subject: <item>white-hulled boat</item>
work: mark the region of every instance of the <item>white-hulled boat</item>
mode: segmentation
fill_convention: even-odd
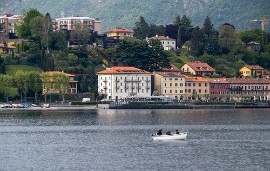
[[[161,135],[153,134],[152,136],[153,140],[182,140],[186,139],[187,135],[187,132],[181,132],[178,134],[174,134],[176,133],[169,135],[165,134]]]

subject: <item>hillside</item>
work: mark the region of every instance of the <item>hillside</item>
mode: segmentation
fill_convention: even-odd
[[[88,16],[94,18],[99,18],[102,22],[103,31],[113,27],[120,26],[131,28],[133,28],[136,21],[138,21],[139,16],[143,16],[148,23],[159,24],[168,24],[172,22],[177,15],[186,15],[191,17],[194,26],[198,25],[200,26],[207,15],[210,17],[215,27],[217,28],[222,24],[226,22],[235,25],[236,29],[241,30],[245,30],[255,28],[260,28],[260,23],[248,23],[247,20],[252,19],[259,19],[264,15],[268,18],[270,18],[270,4],[269,0],[258,0],[260,1],[248,0],[243,1],[237,0],[160,0],[149,0],[145,1],[139,0],[89,0],[85,1],[79,0],[63,0],[59,1],[49,0],[1,0],[0,14],[11,13],[22,14],[24,10],[28,10],[30,8],[36,8],[44,14],[49,12],[53,18],[60,17],[61,11],[64,12],[65,16]],[[270,24],[266,23],[266,28],[268,32],[270,29]]]

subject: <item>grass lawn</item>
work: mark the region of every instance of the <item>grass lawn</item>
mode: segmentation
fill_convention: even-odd
[[[28,71],[33,71],[42,72],[42,69],[38,67],[31,66],[25,65],[6,65],[6,74],[9,75],[15,75],[18,70],[26,71],[30,72]]]

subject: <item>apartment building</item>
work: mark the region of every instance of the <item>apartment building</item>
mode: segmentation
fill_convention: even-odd
[[[185,93],[186,99],[192,100],[193,99],[200,99],[204,98],[205,95],[209,95],[210,93],[210,81],[208,79],[201,77],[190,77],[186,76],[185,79]]]
[[[122,99],[122,100],[128,97],[147,97],[151,96],[151,79],[152,73],[133,67],[125,66],[115,66],[111,68],[108,68],[99,72],[97,72],[98,78],[98,92],[100,95],[104,95],[106,100],[113,100],[117,101]]]
[[[70,30],[75,30],[77,24],[83,28],[87,28],[88,30],[92,30],[97,32],[99,35],[101,32],[101,21],[97,20],[99,19],[95,19],[88,17],[65,17],[61,18],[56,18],[54,21],[54,30]]]
[[[20,15],[5,14],[5,15],[0,16],[0,32],[7,34],[11,33],[15,33],[15,24],[21,21],[22,20],[22,16]]]
[[[177,99],[183,99],[185,92],[185,77],[179,72],[155,72],[154,75],[154,90],[155,94],[154,95],[162,96],[166,96],[171,97]]]

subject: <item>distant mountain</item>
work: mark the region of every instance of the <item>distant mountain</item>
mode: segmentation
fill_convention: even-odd
[[[65,14],[65,16],[86,16],[94,18],[99,18],[102,22],[102,27],[103,31],[113,27],[119,26],[123,27],[132,28],[135,26],[135,22],[139,20],[139,16],[143,16],[149,24],[161,24],[165,25],[173,22],[177,15],[186,15],[190,17],[194,26],[198,25],[201,26],[206,16],[210,17],[215,27],[218,28],[224,23],[230,23],[234,25],[237,30],[245,30],[255,28],[260,28],[260,22],[249,23],[248,20],[255,19],[259,19],[264,15],[268,18],[270,18],[270,0],[63,0],[59,1],[53,0],[1,0],[0,10],[0,14],[12,13],[15,14],[22,14],[26,9],[26,11],[30,8],[35,8],[44,14],[48,12],[51,14],[52,18],[60,17],[61,12]],[[267,31],[270,31],[270,23],[266,23],[266,27]]]

